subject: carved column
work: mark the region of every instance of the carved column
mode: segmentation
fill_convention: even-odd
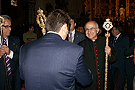
[[[97,0],[95,0],[95,19],[97,15]]]
[[[28,10],[28,23],[31,24],[35,24],[36,23],[35,19],[36,21],[35,8],[35,4],[36,4],[35,0],[30,0],[32,1],[28,0],[27,4]]]
[[[116,0],[116,17],[118,17],[119,7],[119,0]]]
[[[134,0],[133,4],[134,8],[134,15],[135,13],[135,0]],[[134,17],[135,19],[135,14]]]
[[[97,0],[97,6],[98,4],[97,11],[97,18],[100,18],[101,11],[100,13],[101,9],[101,7],[100,9],[101,5],[100,0]]]
[[[112,5],[111,4],[111,0],[109,0],[109,18],[111,18],[111,14],[112,10],[111,11]]]
[[[92,0],[89,0],[90,4],[90,12],[89,19],[92,20]]]
[[[128,21],[129,15],[129,0],[126,0],[126,18]]]

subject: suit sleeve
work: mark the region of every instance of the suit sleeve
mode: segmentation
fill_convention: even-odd
[[[92,75],[91,71],[88,71],[88,69],[85,62],[84,63],[83,53],[83,49],[81,49],[81,51],[78,57],[77,69],[76,69],[75,73],[75,77],[78,83],[79,82],[82,86],[86,86],[92,83],[93,79],[92,81]]]
[[[122,46],[117,47],[119,46],[115,47],[114,48],[118,54],[120,52],[124,54],[125,48],[126,50],[129,46],[129,37],[124,37],[122,40],[123,44],[122,42]]]
[[[16,50],[14,51],[13,49],[13,54],[14,52],[13,56],[13,60],[18,61],[19,60],[19,56],[20,44],[20,39],[18,37],[17,39],[16,43],[17,41],[16,46]]]
[[[135,54],[134,53],[135,42],[133,42],[133,43],[130,47],[125,50],[125,55],[128,56]]]
[[[116,52],[113,47],[112,43],[110,43],[111,51],[111,58],[109,55],[109,63],[112,63],[116,61],[117,59],[118,61],[118,56]]]
[[[23,57],[21,50],[22,50],[22,46],[20,49],[19,60],[19,67],[20,77],[23,81],[24,79],[22,67],[22,55]]]

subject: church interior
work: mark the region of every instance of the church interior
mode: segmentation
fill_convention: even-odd
[[[5,14],[9,15],[12,19],[12,28],[15,28],[12,30],[12,34],[18,36],[22,39],[22,33],[26,32],[27,26],[30,24],[34,24],[35,26],[35,31],[38,35],[38,38],[42,37],[41,29],[37,24],[36,19],[37,15],[37,11],[40,7],[42,9],[44,14],[47,16],[47,14],[51,11],[55,9],[62,9],[72,15],[76,16],[77,20],[77,23],[80,24],[85,25],[86,22],[90,20],[94,20],[99,23],[100,28],[108,17],[112,23],[113,21],[113,25],[117,24],[122,26],[123,28],[123,33],[128,36],[132,39],[133,37],[133,31],[135,15],[135,0],[0,0],[1,3],[0,14]],[[103,30],[103,34],[104,33],[107,31]]]
[[[102,27],[106,19],[109,18],[113,25],[121,25],[123,30],[123,32],[122,33],[130,38],[130,43],[132,44],[134,36],[135,18],[135,0],[0,0],[0,15],[9,15],[12,19],[12,28],[11,35],[14,35],[20,37],[21,43],[22,44],[24,44],[23,39],[23,33],[27,31],[30,24],[33,24],[35,27],[35,33],[36,33],[38,38],[40,38],[43,36],[40,28],[36,21],[37,13],[37,11],[40,7],[47,18],[48,13],[55,9],[61,9],[69,13],[69,15],[73,15],[76,16],[77,20],[77,24],[80,24],[84,26],[87,21],[92,20],[96,21],[102,29],[102,33],[103,35],[107,32]]]

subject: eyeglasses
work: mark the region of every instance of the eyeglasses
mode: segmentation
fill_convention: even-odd
[[[10,27],[11,29],[12,27],[8,25],[4,26],[4,25],[2,26],[6,28],[6,29]]]
[[[90,29],[86,28],[85,30],[87,31],[88,30],[94,30],[98,28],[88,28]]]

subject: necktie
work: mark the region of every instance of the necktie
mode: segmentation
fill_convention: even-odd
[[[114,37],[114,43],[116,43],[116,38],[118,37]]]
[[[72,42],[72,34],[73,33],[69,32],[69,41]]]
[[[7,74],[10,75],[11,73],[10,60],[10,59],[7,55],[6,53],[5,55],[6,64],[7,70]],[[7,42],[5,38],[3,38],[3,44],[6,45],[7,45]]]

